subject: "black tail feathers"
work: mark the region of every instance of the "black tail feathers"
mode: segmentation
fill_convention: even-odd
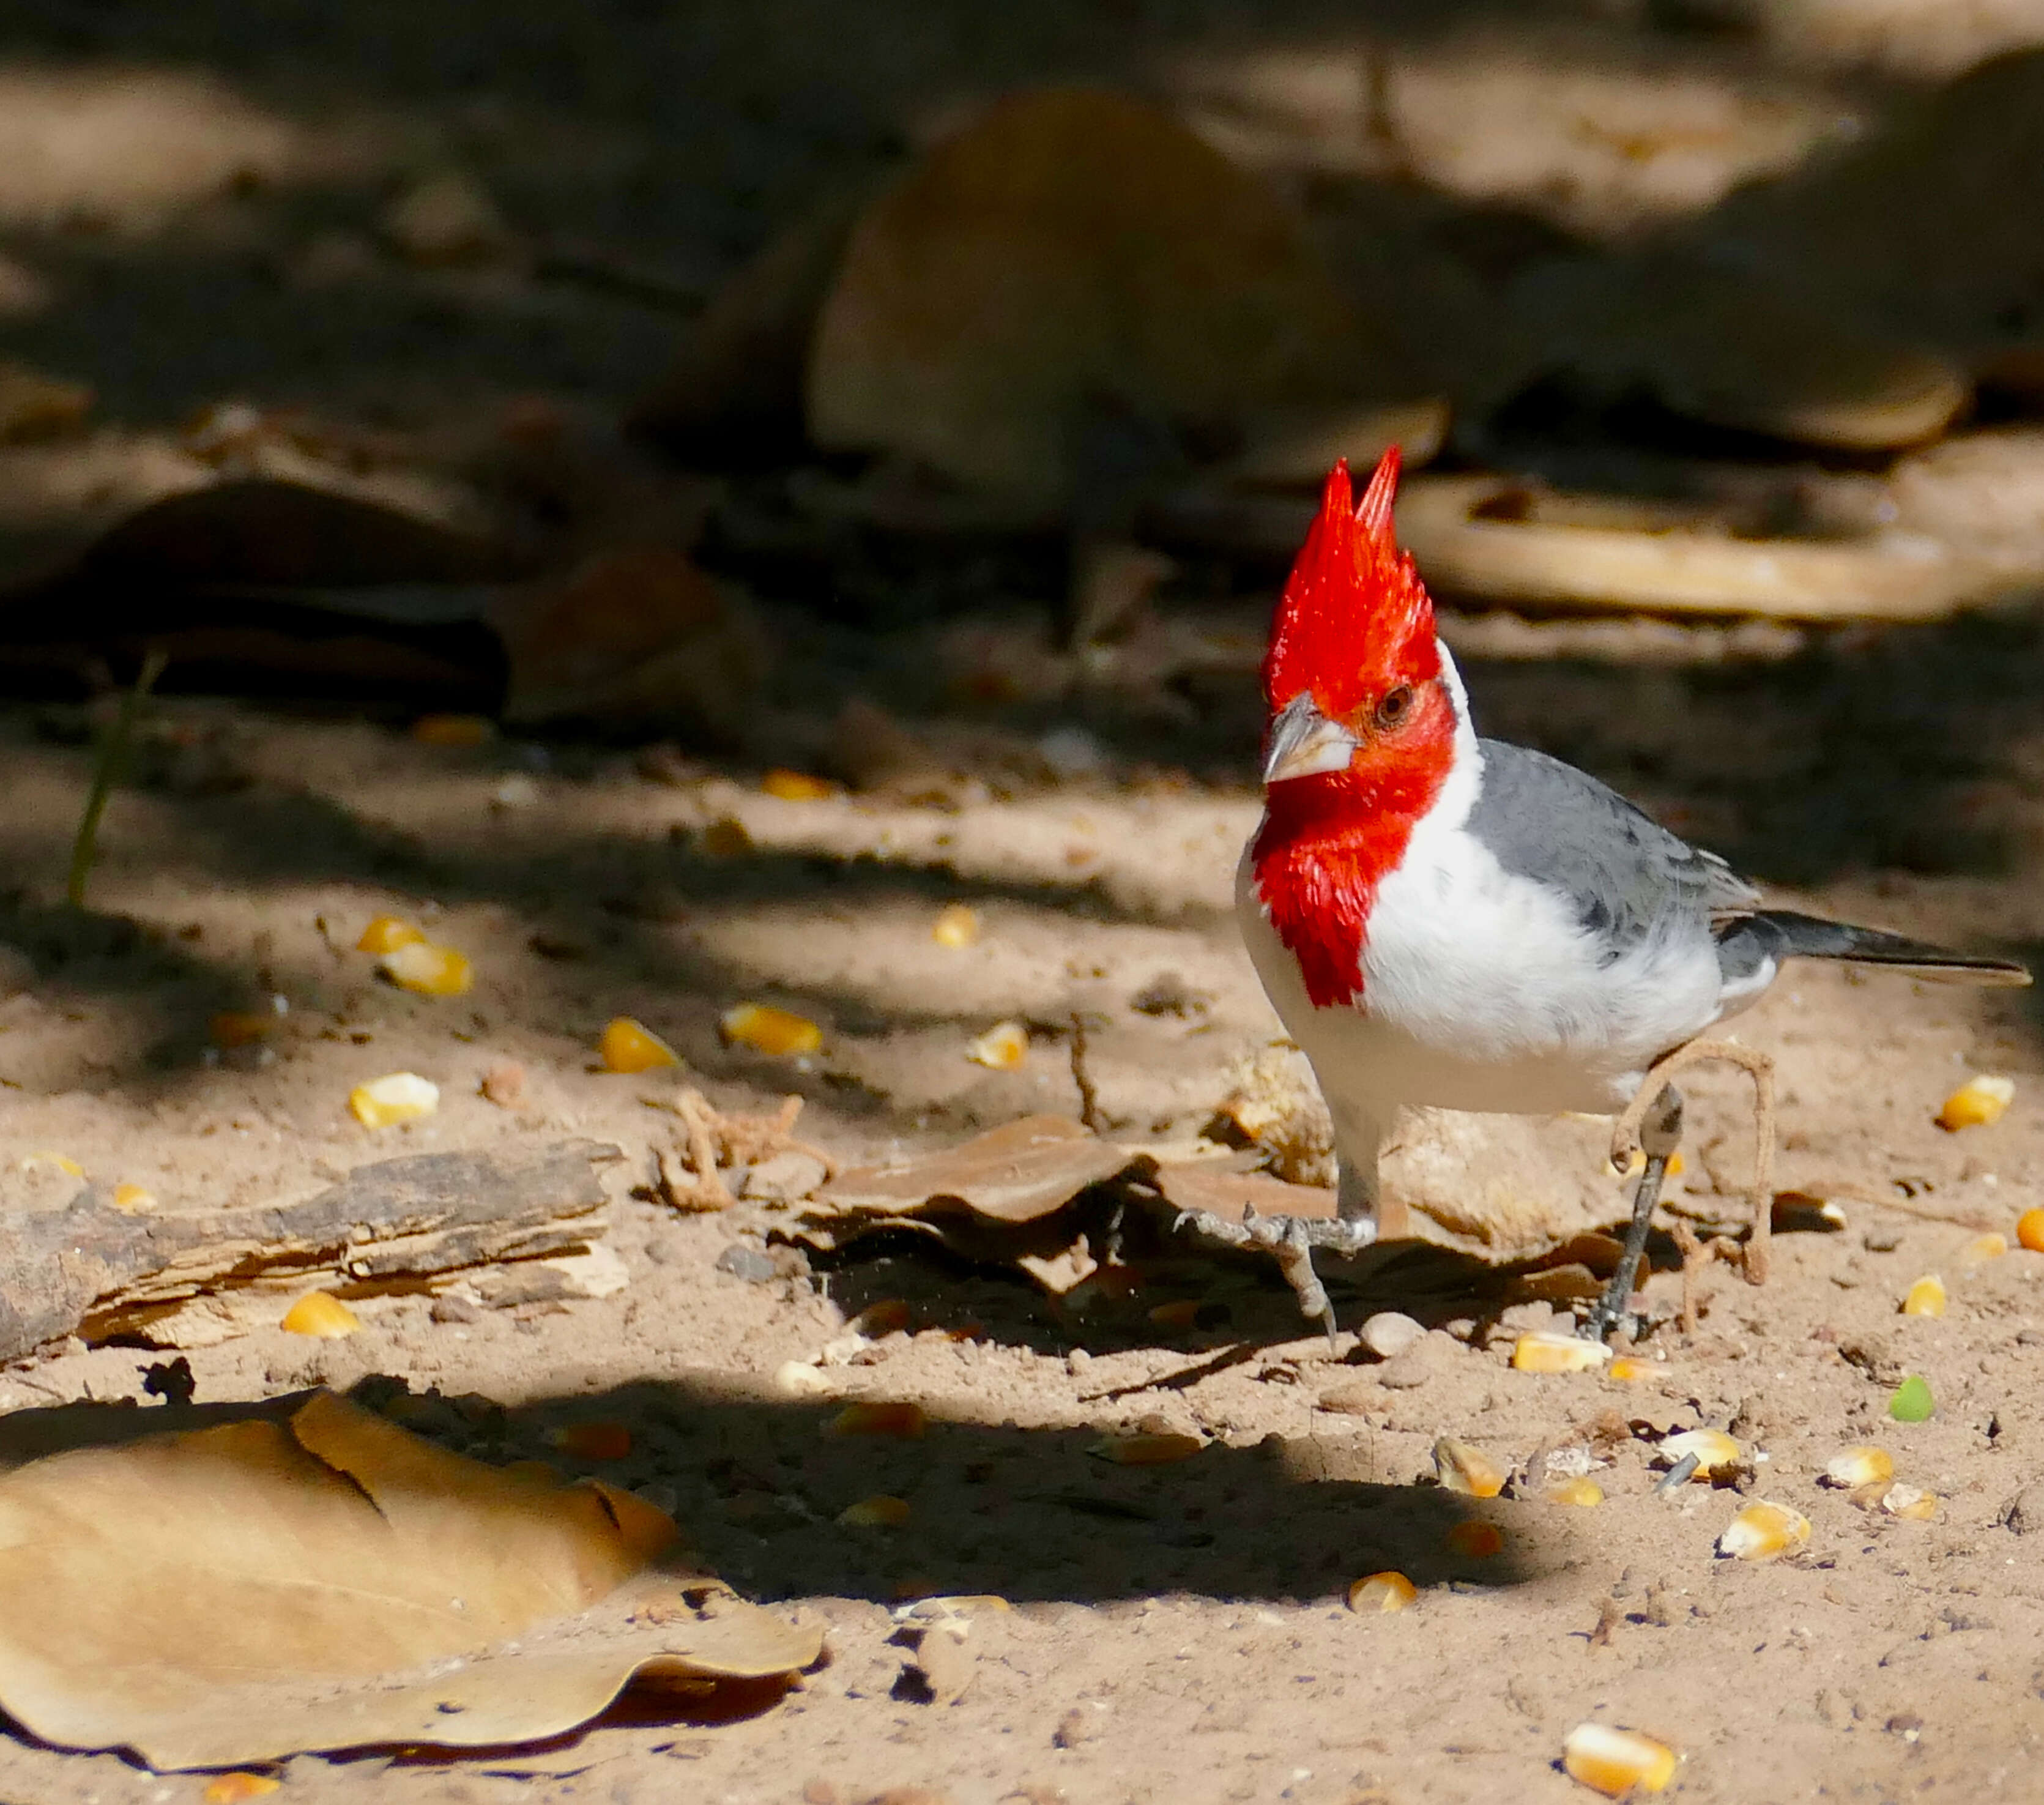
[[[1765,910],[1741,921],[1739,927],[1771,942],[1775,958],[1802,957],[1878,966],[1899,970],[1923,978],[1996,986],[2025,986],[2032,981],[2031,972],[2019,962],[1997,958],[1961,953],[1883,931],[1785,911]]]

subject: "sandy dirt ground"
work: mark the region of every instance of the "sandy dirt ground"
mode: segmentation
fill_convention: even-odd
[[[563,1423],[624,1421],[633,1452],[595,1470],[669,1508],[707,1562],[752,1597],[828,1622],[828,1661],[769,1711],[704,1722],[637,1699],[558,1745],[488,1756],[301,1756],[282,1768],[283,1801],[1150,1802],[1289,1799],[1322,1805],[1589,1797],[1558,1768],[1562,1736],[1589,1718],[1656,1733],[1686,1757],[1671,1796],[1723,1803],[2032,1798],[2044,1748],[2043,1254],[1965,1251],[2042,1201],[2044,1046],[2034,1001],[1816,969],[1790,972],[1738,1031],[1780,1062],[1781,1185],[1838,1200],[1842,1229],[1782,1235],[1764,1288],[1712,1269],[1693,1338],[1667,1323],[1681,1281],[1662,1255],[1644,1381],[1512,1371],[1512,1319],[1374,1279],[1342,1295],[1343,1321],[1412,1306],[1431,1332],[1393,1362],[1308,1336],[1274,1276],[1186,1261],[1145,1291],[1075,1308],[1018,1277],[886,1244],[836,1263],[765,1258],[789,1217],[764,1202],[682,1216],[651,1190],[653,1154],[674,1143],[671,1078],[603,1071],[595,1037],[620,1013],[666,1036],[720,1108],[805,1100],[802,1134],[845,1163],[945,1144],[1035,1110],[1077,1113],[1069,1025],[1082,1012],[1101,1112],[1122,1140],[1182,1146],[1208,1123],[1235,1062],[1276,1031],[1227,912],[1235,858],[1254,820],[1258,698],[1246,671],[1155,705],[1112,693],[977,712],[946,699],[955,625],[830,624],[783,596],[762,601],[784,654],[760,702],[812,747],[855,694],[968,736],[967,776],[936,800],[763,794],[762,758],[538,736],[433,747],[395,718],[165,696],[148,709],[134,774],[109,808],[87,914],[63,907],[64,871],[90,770],[88,709],[25,700],[0,707],[0,1193],[10,1213],[57,1205],[77,1188],[47,1154],[180,1208],[292,1199],[394,1154],[588,1136],[623,1148],[609,1231],[630,1281],[609,1297],[437,1313],[424,1297],[365,1301],[359,1334],[323,1342],[267,1328],[190,1353],[202,1401],[390,1379],[501,1407],[417,1419],[491,1459],[547,1457]],[[34,179],[0,173],[9,352],[97,385],[108,428],[72,451],[25,454],[0,520],[20,560],[72,540],[165,477],[156,447],[194,406],[241,397],[412,432],[525,393],[620,405],[659,371],[675,320],[572,283],[422,275],[386,259],[372,223],[408,171],[460,160],[523,225],[607,245],[699,293],[832,168],[1019,76],[1172,70],[1241,37],[1197,8],[1023,9],[1001,26],[896,7],[843,52],[801,8],[509,11],[359,6],[241,44],[217,8],[44,9],[0,54],[25,96],[118,94]],[[2044,634],[2019,613],[1881,634],[1457,628],[1482,727],[1580,762],[1801,906],[2028,957],[2044,945]],[[1872,105],[1897,72],[1857,60],[1881,33],[1844,7],[1782,8],[1769,125]],[[196,1800],[204,1780],[0,1737],[0,1799],[28,1805]],[[135,1399],[156,1353],[72,1342],[0,1370],[0,1411]],[[1012,1607],[974,1618],[963,1692],[926,1703],[906,1680],[894,1611],[924,1592],[998,1595]],[[1553,1452],[1600,1482],[1600,1506],[1461,1499],[1429,1482],[1444,1434],[1512,1463]],[[1681,1197],[1735,1216],[1750,1144],[1734,1082],[1696,1081]],[[472,993],[435,1000],[378,982],[355,937],[380,912],[410,918],[476,962]],[[1736,88],[1716,38],[1648,31],[1611,9],[1512,68],[1570,67],[1579,41]],[[1818,1483],[1827,1459],[1870,1441],[1938,1501],[1930,1520],[1899,1520]],[[1696,1426],[1729,1429],[1754,1457],[1737,1486],[1657,1493],[1656,1440]],[[822,1050],[797,1062],[724,1046],[718,1017],[741,1000],[781,1003],[823,1025]],[[1765,1566],[1718,1558],[1715,1539],[1749,1496],[1806,1513],[1808,1550]],[[793,1398],[773,1382],[875,1300],[902,1299],[909,1319]],[[400,1070],[442,1087],[436,1116],[371,1134],[347,1115],[350,1086]],[[1957,64],[2015,26],[1982,8],[1960,47],[1911,16],[1893,29],[1903,77]],[[820,1432],[854,1399],[913,1400],[932,1420],[921,1442],[861,1443]],[[1195,1458],[1150,1469],[1106,1466],[1087,1451],[1103,1432],[1143,1427],[1199,1435]],[[2012,1077],[2016,1102],[1997,1125],[1948,1135],[1933,1117],[1973,1072]],[[1393,1568],[1421,1588],[1403,1614],[1352,1613],[1350,1582]],[[212,1016],[289,1003],[261,1050],[211,1047]],[[1004,1019],[1031,1031],[1023,1066],[990,1073],[965,1048]],[[877,1492],[909,1501],[906,1528],[847,1528],[838,1512]],[[1454,34],[1386,14],[1388,37],[1451,65]],[[1936,1415],[1896,1423],[1886,1402],[1904,1373],[1928,1379]],[[1043,641],[1043,598],[1021,597],[983,631]],[[1942,1318],[1898,1314],[1911,1283],[1935,1272],[1950,1291]],[[1449,1532],[1473,1515],[1503,1530],[1499,1554],[1456,1553]],[[975,943],[939,946],[932,924],[951,903],[978,912]],[[1327,24],[1292,8],[1264,36],[1289,54]],[[1715,175],[1695,189],[1626,195],[1646,212],[1704,204]],[[526,1076],[509,1108],[479,1092],[505,1061]],[[167,152],[123,159],[110,117]],[[1181,1299],[1211,1306],[1177,1329],[1148,1313]]]

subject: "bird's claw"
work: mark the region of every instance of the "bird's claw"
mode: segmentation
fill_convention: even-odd
[[[1331,1350],[1335,1347],[1335,1320],[1332,1304],[1313,1267],[1312,1256],[1316,1248],[1350,1256],[1370,1246],[1377,1238],[1375,1223],[1367,1219],[1308,1219],[1289,1215],[1263,1216],[1247,1204],[1240,1223],[1232,1222],[1208,1211],[1179,1211],[1174,1227],[1178,1231],[1189,1229],[1206,1239],[1237,1249],[1256,1248],[1270,1253],[1297,1297],[1303,1314],[1320,1323],[1327,1334]]]

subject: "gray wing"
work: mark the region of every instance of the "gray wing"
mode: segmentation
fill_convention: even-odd
[[[1604,785],[1558,759],[1527,748],[1487,739],[1479,742],[1484,762],[1481,786],[1468,827],[1510,872],[1540,881],[1568,897],[1585,930],[1599,937],[1612,961],[1650,935],[1691,923],[1701,932],[1749,915],[1759,901],[1758,892],[1715,855],[1689,846]]]

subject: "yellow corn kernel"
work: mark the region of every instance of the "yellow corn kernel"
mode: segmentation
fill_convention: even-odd
[[[402,947],[425,942],[426,937],[419,928],[402,919],[382,914],[372,919],[364,929],[356,945],[356,951],[378,955],[387,954]]]
[[[980,935],[980,924],[976,912],[966,904],[954,904],[939,912],[932,926],[932,937],[939,945],[951,950],[961,950],[974,943]]]
[[[572,1458],[586,1461],[616,1461],[628,1457],[633,1449],[633,1435],[628,1426],[613,1421],[590,1421],[567,1424],[554,1431],[548,1438],[553,1447]]]
[[[1878,1446],[1868,1445],[1851,1447],[1831,1457],[1826,1465],[1823,1477],[1827,1484],[1848,1490],[1887,1482],[1893,1477],[1894,1466],[1891,1454]]]
[[[2044,1252],[2044,1207],[2027,1211],[2019,1217],[2016,1227],[2017,1239],[2019,1246],[2030,1251]]]
[[[1481,1519],[1469,1519],[1453,1524],[1444,1536],[1444,1546],[1450,1552],[1466,1557],[1485,1558],[1494,1557],[1502,1551],[1504,1538],[1501,1530],[1493,1523]]]
[[[340,1338],[356,1332],[362,1327],[359,1320],[343,1301],[328,1292],[315,1291],[305,1295],[294,1303],[281,1319],[279,1325],[286,1332],[318,1338]]]
[[[1966,1243],[1961,1250],[1960,1258],[1962,1265],[1969,1266],[1978,1265],[2005,1256],[2008,1250],[2008,1244],[2005,1237],[1998,1233],[1990,1232],[1978,1236]]]
[[[827,800],[840,793],[839,786],[825,779],[790,769],[775,769],[767,772],[762,780],[760,787],[766,793],[782,800],[801,801]]]
[[[221,1012],[213,1016],[209,1021],[209,1037],[216,1047],[227,1050],[259,1042],[274,1031],[280,1018],[274,1012]]]
[[[1468,1443],[1448,1437],[1442,1437],[1433,1445],[1432,1457],[1439,1482],[1445,1489],[1481,1500],[1498,1496],[1508,1475],[1506,1469],[1490,1456]]]
[[[1521,1335],[1515,1344],[1510,1365],[1517,1371],[1551,1373],[1586,1371],[1602,1367],[1612,1360],[1611,1350],[1601,1342],[1556,1333],[1536,1331]]]
[[[1708,1481],[1717,1473],[1743,1465],[1746,1456],[1736,1439],[1720,1431],[1704,1429],[1680,1433],[1665,1438],[1660,1445],[1660,1454],[1673,1466],[1693,1454],[1699,1462],[1693,1478],[1699,1481]]]
[[[1581,1507],[1594,1507],[1604,1501],[1605,1495],[1601,1486],[1593,1480],[1584,1475],[1550,1486],[1545,1494],[1548,1501],[1557,1504]]]
[[[1934,1494],[1914,1485],[1897,1483],[1888,1488],[1881,1500],[1881,1509],[1886,1513],[1903,1519],[1927,1521],[1934,1519],[1938,1500]]]
[[[417,994],[436,997],[463,995],[472,988],[474,972],[470,961],[458,951],[423,940],[403,945],[382,956],[378,968],[399,987]]]
[[[1190,1458],[1200,1452],[1204,1444],[1197,1436],[1166,1432],[1140,1432],[1103,1437],[1089,1446],[1088,1452],[1112,1464],[1136,1466],[1170,1464]]]
[[[1635,1147],[1630,1156],[1623,1176],[1637,1177],[1644,1169],[1646,1158],[1643,1150]],[[1685,1169],[1685,1161],[1679,1149],[1670,1153],[1665,1167],[1665,1176],[1670,1178],[1681,1175]],[[1616,1171],[1615,1165],[1608,1160],[1606,1164]]]
[[[71,1157],[59,1152],[42,1150],[33,1152],[23,1157],[18,1163],[20,1169],[25,1173],[41,1170],[53,1171],[73,1178],[82,1178],[86,1175],[81,1163]]]
[[[860,1500],[839,1512],[835,1520],[843,1527],[866,1528],[897,1528],[909,1523],[912,1514],[910,1505],[900,1497],[882,1494]]]
[[[1916,1316],[1942,1317],[1946,1312],[1947,1297],[1946,1288],[1939,1277],[1934,1274],[1920,1277],[1911,1285],[1900,1307],[1900,1313]]]
[[[430,714],[419,717],[411,726],[411,736],[420,743],[445,747],[471,748],[486,743],[495,736],[495,723],[482,716],[454,714]]]
[[[440,1096],[438,1086],[412,1073],[402,1072],[388,1074],[355,1086],[349,1093],[349,1109],[365,1128],[380,1129],[430,1116],[437,1110]]]
[[[1612,1359],[1605,1371],[1605,1376],[1611,1380],[1624,1384],[1639,1384],[1654,1378],[1660,1369],[1658,1362],[1635,1357],[1623,1356]]]
[[[1027,1058],[1029,1044],[1027,1030],[1020,1022],[1007,1021],[997,1024],[969,1043],[966,1055],[972,1062],[997,1070],[1017,1070]]]
[[[743,1045],[759,1052],[777,1057],[809,1055],[819,1050],[824,1040],[821,1029],[815,1022],[774,1006],[748,1002],[738,1004],[724,1012],[720,1020],[720,1030],[727,1042]]]
[[[112,1194],[111,1201],[114,1208],[127,1213],[143,1213],[155,1209],[159,1201],[145,1187],[129,1181],[116,1186]]]
[[[835,1436],[871,1436],[911,1439],[921,1438],[926,1432],[927,1419],[920,1408],[912,1403],[874,1401],[849,1404],[825,1425],[825,1433]]]
[[[2012,1102],[2015,1089],[2013,1079],[2004,1077],[1975,1074],[1946,1099],[1936,1119],[1938,1126],[1952,1133],[1968,1127],[1991,1125],[2000,1119]]]
[[[895,1613],[897,1617],[916,1622],[947,1621],[969,1617],[982,1611],[1011,1615],[1013,1607],[1006,1598],[996,1594],[931,1595]]]
[[[235,1771],[220,1775],[209,1783],[200,1795],[206,1805],[238,1805],[279,1790],[282,1782],[274,1776],[244,1771]]]
[[[698,843],[705,854],[720,859],[742,857],[753,851],[754,843],[744,824],[736,817],[725,815],[703,828]]]
[[[1578,1725],[1564,1741],[1563,1769],[1572,1779],[1610,1797],[1621,1798],[1635,1792],[1658,1793],[1664,1790],[1676,1773],[1679,1759],[1673,1749],[1645,1734],[1594,1722]]]
[[[1719,1554],[1750,1561],[1768,1561],[1805,1546],[1812,1529],[1808,1519],[1788,1506],[1759,1500],[1739,1509],[1717,1541]]]
[[[622,1016],[612,1020],[602,1031],[599,1041],[599,1053],[605,1067],[613,1073],[635,1073],[658,1068],[678,1066],[682,1062],[672,1048],[635,1019]]]
[[[1404,1574],[1394,1571],[1385,1571],[1370,1575],[1351,1584],[1346,1597],[1349,1609],[1358,1614],[1386,1614],[1403,1611],[1416,1601],[1416,1587]]]

